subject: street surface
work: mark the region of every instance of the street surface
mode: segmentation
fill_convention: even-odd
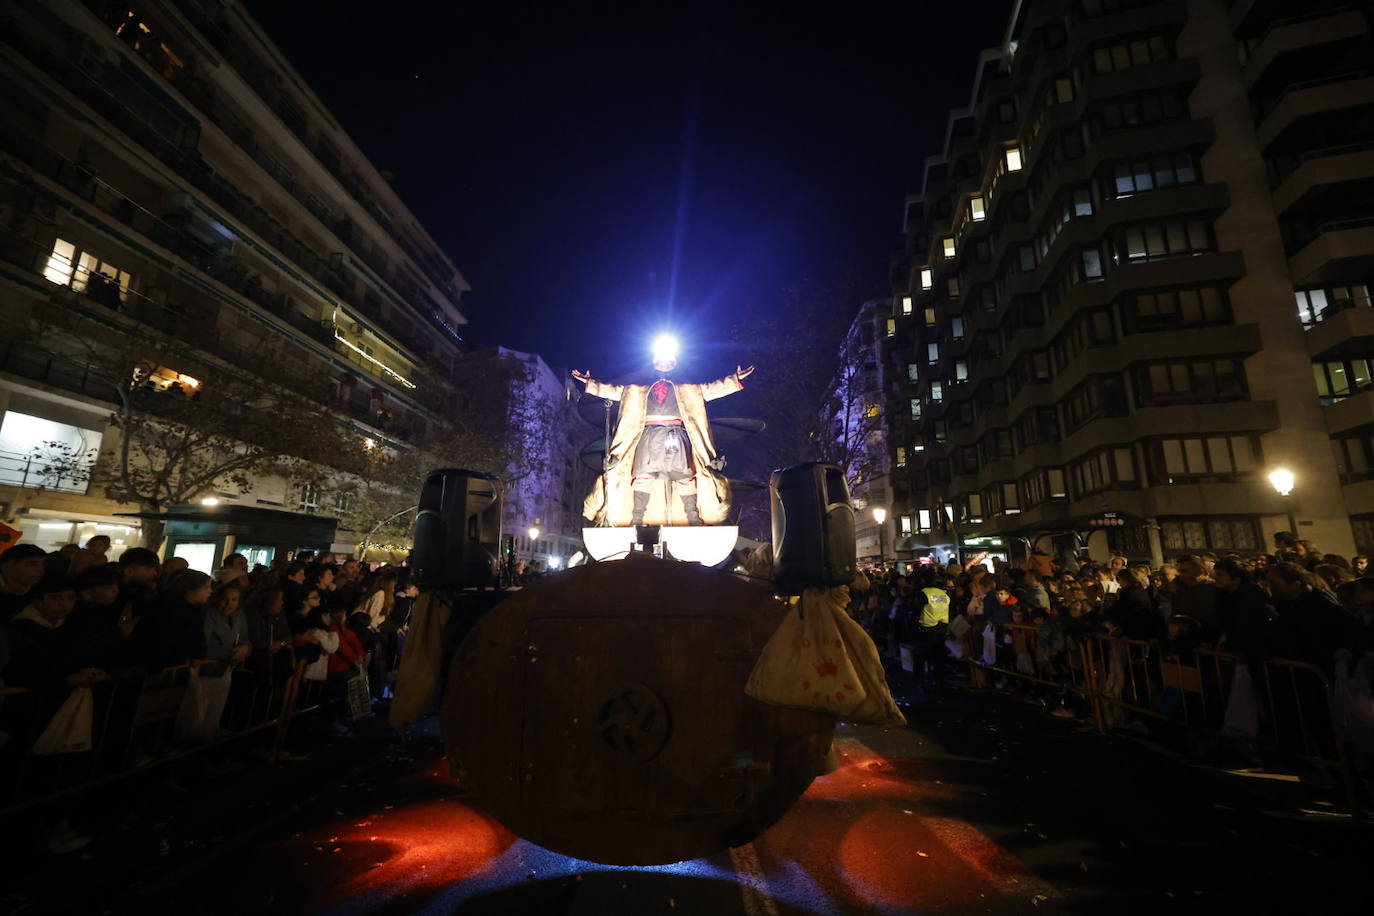
[[[580,914],[651,913],[767,914],[918,913],[1322,912],[1339,904],[1352,912],[1368,911],[1367,869],[1374,831],[1337,816],[1283,814],[1288,798],[1252,794],[1260,780],[1219,779],[1124,738],[1101,737],[1070,720],[1051,719],[1028,703],[999,695],[954,693],[942,701],[908,706],[909,729],[840,728],[841,769],[815,782],[799,804],[755,843],[705,859],[654,868],[615,868],[570,859],[524,843],[476,809],[444,773],[434,740],[421,738],[400,752],[375,738],[335,742],[349,762],[315,774],[304,788],[266,788],[251,770],[224,789],[212,826],[184,813],[177,854],[118,885],[104,884],[93,911],[72,906],[71,912]],[[73,878],[118,854],[107,851],[60,861]],[[257,791],[252,814],[218,835],[247,791]],[[148,842],[135,826],[121,841],[126,847]],[[49,894],[35,912],[66,912]]]

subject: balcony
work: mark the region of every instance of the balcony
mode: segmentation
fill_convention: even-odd
[[[1335,358],[1346,351],[1364,353],[1374,346],[1374,308],[1356,305],[1348,299],[1345,304],[1327,306],[1322,312],[1317,322],[1309,327],[1305,334],[1308,352],[1315,359]]]
[[[1282,181],[1272,194],[1277,213],[1283,214],[1316,190],[1334,185],[1374,178],[1374,140],[1337,147],[1307,151],[1297,161],[1296,166]]]
[[[1370,387],[1326,405],[1323,409],[1328,431],[1333,436],[1350,433],[1374,426],[1374,387]]]
[[[1364,282],[1366,278],[1374,274],[1374,216],[1329,222],[1316,227],[1313,238],[1289,258],[1289,269],[1295,285],[1310,285],[1349,282]]]
[[[1260,79],[1279,56],[1292,51],[1335,42],[1359,36],[1366,32],[1364,16],[1356,10],[1321,10],[1273,21],[1252,51],[1244,72],[1247,85],[1252,86]]]
[[[1266,150],[1299,121],[1312,116],[1358,106],[1374,105],[1374,69],[1352,73],[1347,73],[1288,86],[1277,104],[1259,119],[1257,126],[1257,138],[1261,149]]]

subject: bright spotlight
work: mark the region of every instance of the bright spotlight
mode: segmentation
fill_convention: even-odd
[[[680,342],[675,335],[665,333],[659,335],[652,340],[651,349],[652,359],[655,365],[666,363],[677,363],[680,351]]]

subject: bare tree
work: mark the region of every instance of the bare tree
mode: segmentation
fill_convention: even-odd
[[[768,494],[765,485],[773,469],[802,462],[823,461],[842,466],[855,493],[877,474],[880,449],[872,448],[874,435],[882,429],[885,406],[880,392],[871,397],[865,386],[869,377],[859,343],[847,334],[859,298],[858,285],[844,276],[826,285],[807,281],[785,294],[786,307],[765,316],[745,316],[730,332],[732,347],[760,368],[734,406],[766,421],[766,432],[730,446],[729,474],[736,482],[736,520],[745,536],[767,540],[770,532]],[[876,403],[877,413],[867,409]]]

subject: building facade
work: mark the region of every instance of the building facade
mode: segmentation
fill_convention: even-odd
[[[894,533],[907,515],[898,516],[891,510],[890,462],[906,460],[905,449],[889,450],[887,422],[889,375],[884,364],[882,350],[887,334],[895,328],[888,299],[866,301],[846,330],[838,358],[836,375],[830,386],[831,395],[820,419],[822,433],[821,458],[844,469],[856,510],[856,555],[861,563],[874,564],[893,557]]]
[[[471,351],[459,367],[457,378],[462,383],[469,379],[502,379],[501,425],[505,432],[504,451],[511,457],[506,473],[502,530],[518,561],[537,571],[562,568],[582,547],[582,502],[591,486],[595,474],[580,458],[584,441],[596,430],[582,418],[576,409],[581,390],[568,373],[551,369],[540,356],[499,346]]]
[[[463,277],[250,16],[234,1],[104,3],[99,0],[1,0],[0,10],[0,273],[0,319],[13,329],[28,315],[49,310],[93,316],[116,336],[134,328],[150,329],[270,385],[325,384],[321,408],[335,413],[378,448],[403,450],[422,436],[455,396],[450,378],[465,349],[461,336]],[[138,541],[137,522],[115,513],[131,511],[80,480],[47,476],[33,455],[53,442],[88,451],[118,440],[109,426],[112,392],[89,377],[80,361],[38,351],[27,341],[6,335],[0,344],[0,518],[22,528],[24,538],[48,548],[109,532],[119,548]],[[268,474],[248,489],[205,493],[209,500],[329,516],[345,506],[321,505],[320,493]],[[349,550],[355,537],[345,531],[335,548]]]
[[[1273,532],[1290,528],[1328,552],[1374,551],[1374,318],[1369,289],[1374,277],[1374,50],[1370,4],[1292,4],[1262,0],[1029,0],[1018,4],[999,47],[979,57],[968,107],[951,112],[944,150],[926,161],[923,188],[906,202],[904,251],[894,262],[893,330],[886,353],[900,383],[892,407],[892,445],[908,458],[893,482],[898,512],[910,516],[913,535],[899,542],[904,555],[997,552],[1023,557],[1032,545],[1153,559],[1201,551],[1253,553],[1271,548]],[[1286,499],[1268,481],[1273,470],[1290,469],[1297,483]]]

